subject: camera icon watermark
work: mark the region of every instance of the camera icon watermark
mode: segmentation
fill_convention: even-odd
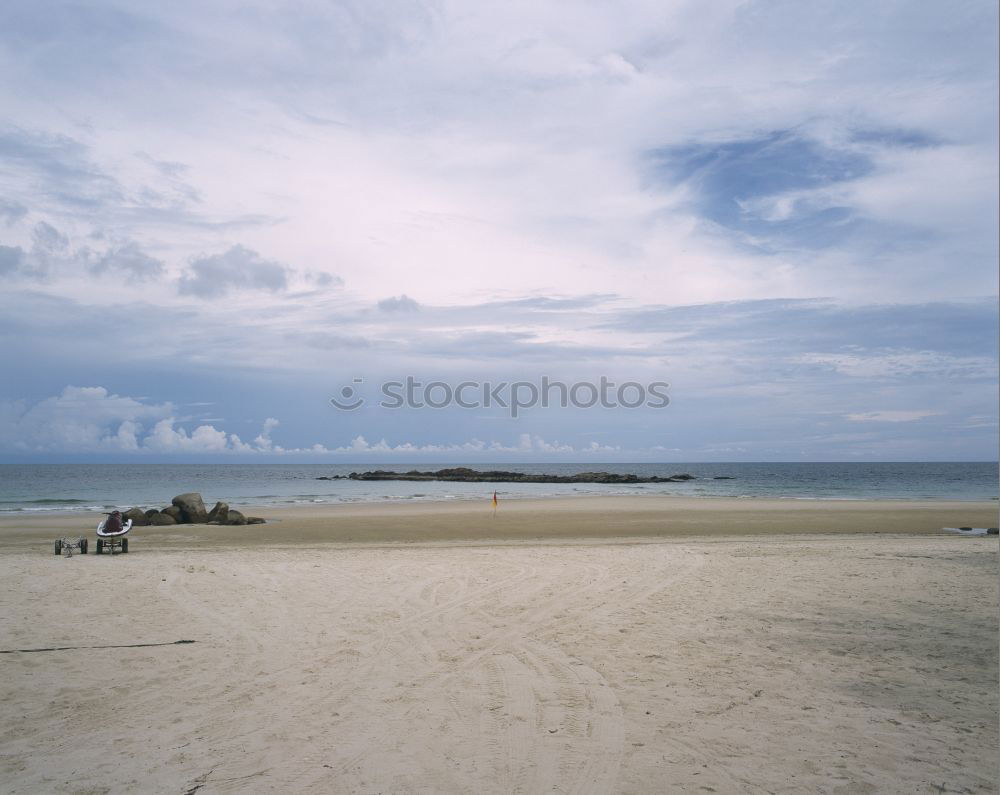
[[[340,400],[336,397],[330,398],[330,403],[340,410],[351,411],[358,409],[365,403],[365,399],[357,395],[357,391],[353,386],[345,385],[340,391]],[[353,384],[359,384],[363,383],[364,379],[360,377],[353,378]]]
[[[602,375],[597,381],[580,381],[570,384],[542,376],[538,383],[531,381],[497,382],[468,380],[453,384],[443,381],[422,382],[409,375],[402,380],[381,382],[379,391],[383,399],[377,404],[383,409],[443,409],[454,406],[465,409],[504,409],[514,419],[525,410],[537,407],[628,409],[648,408],[660,409],[669,406],[668,383],[661,381],[646,382],[628,381],[617,383]],[[339,410],[352,411],[362,407],[366,401],[353,386],[344,386],[337,397],[330,398],[330,403]],[[363,384],[364,378],[353,378],[353,384]]]

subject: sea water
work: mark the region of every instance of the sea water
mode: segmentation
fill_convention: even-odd
[[[96,464],[0,465],[0,512],[99,511],[135,506],[158,507],[169,504],[173,495],[193,491],[200,492],[209,505],[221,499],[241,508],[254,505],[319,504],[411,500],[489,500],[495,487],[500,499],[590,495],[677,495],[697,497],[816,499],[963,500],[996,500],[998,496],[998,466],[997,462],[817,463],[733,463],[608,464],[462,463],[446,464],[318,464],[296,465],[248,464]],[[432,470],[455,466],[569,476],[581,471],[602,471],[643,476],[689,473],[696,478],[686,482],[632,485],[485,483],[325,480],[317,478],[380,469],[403,472],[413,469]]]

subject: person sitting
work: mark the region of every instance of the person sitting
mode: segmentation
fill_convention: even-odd
[[[122,517],[120,511],[116,510],[110,513],[104,525],[103,532],[106,534],[114,534],[122,531],[123,527]]]

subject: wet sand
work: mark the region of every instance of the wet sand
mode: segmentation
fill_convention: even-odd
[[[616,496],[561,498],[502,501],[495,515],[488,499],[479,501],[369,503],[257,508],[235,505],[247,514],[268,518],[268,524],[236,527],[202,526],[145,527],[133,530],[134,541],[150,548],[165,548],[194,541],[200,546],[269,543],[310,544],[330,542],[375,543],[457,541],[513,541],[582,538],[652,538],[759,534],[846,533],[939,533],[943,527],[968,526],[978,527],[997,526],[997,502],[806,500]],[[94,532],[99,514],[20,515],[0,517],[0,548],[32,548],[46,538]]]

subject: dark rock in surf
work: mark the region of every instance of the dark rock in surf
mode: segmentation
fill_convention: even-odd
[[[142,509],[134,507],[122,513],[122,517],[123,521],[132,520],[134,526],[143,526],[147,524],[147,520],[145,512]]]
[[[572,475],[533,474],[501,470],[479,471],[464,467],[458,467],[432,471],[423,471],[413,470],[403,473],[379,470],[360,473],[354,472],[349,475],[348,479],[366,481],[433,481],[513,483],[592,483],[618,485],[683,482],[696,479],[695,476],[685,473],[665,477],[603,472],[582,472]],[[334,477],[323,477],[322,479],[337,479]]]
[[[227,524],[230,509],[228,504],[219,500],[208,514],[207,521],[209,523],[216,522],[220,524]]]
[[[202,497],[200,493],[186,493],[173,497],[172,504],[180,509],[182,518],[185,523],[200,524],[208,522],[208,513],[205,507]]]

